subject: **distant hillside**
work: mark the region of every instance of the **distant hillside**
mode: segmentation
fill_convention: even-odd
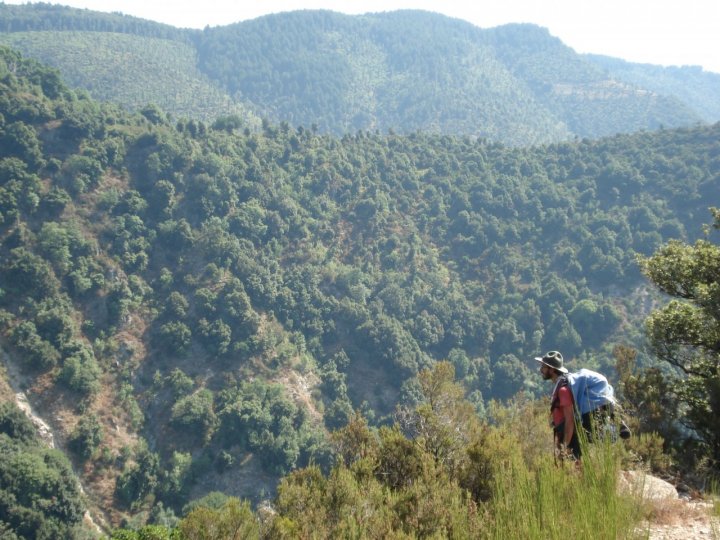
[[[172,26],[118,13],[107,13],[85,9],[78,9],[50,3],[36,3],[20,5],[15,5],[0,3],[0,32],[7,33],[33,31],[86,31],[124,33],[141,36],[186,41],[197,31],[176,28]]]
[[[300,11],[268,16],[227,26],[199,30],[179,29],[127,16],[39,4],[16,6],[0,4],[0,41],[60,69],[73,86],[90,90],[96,98],[115,101],[134,111],[151,101],[176,116],[209,120],[238,113],[251,127],[257,125],[257,116],[341,135],[361,130],[408,133],[419,130],[442,134],[464,134],[515,145],[533,144],[684,125],[720,120],[717,74],[680,71],[673,77],[666,71],[643,70],[640,78],[632,64],[611,66],[597,58],[578,55],[544,29],[531,25],[514,25],[484,30],[462,21],[418,10],[351,16],[325,11]]]
[[[562,121],[575,136],[594,137],[644,129],[656,129],[661,126],[678,126],[702,120],[690,102],[684,101],[661,84],[651,90],[646,87],[599,68],[550,35],[544,28],[527,25],[508,25],[487,31],[501,61],[528,90],[536,101]],[[720,97],[720,89],[715,96]]]
[[[213,120],[219,116],[238,115],[249,125],[259,125],[258,118],[212,83],[197,67],[197,54],[194,48],[186,42],[111,32],[67,31],[47,31],[43,32],[17,32],[0,35],[0,42],[22,51],[43,62],[60,68],[64,79],[73,87],[86,89],[96,99],[117,103],[130,111],[137,111],[151,103],[179,117]]]
[[[468,134],[512,144],[522,144],[555,141],[577,136],[592,137],[647,128],[684,125],[701,120],[692,109],[674,97],[666,97],[611,79],[543,29],[530,25],[513,25],[486,31],[462,21],[420,11],[402,11],[353,17],[325,11],[307,11],[269,16],[203,32],[198,45],[201,69],[233,94],[239,92],[274,120],[287,120],[293,125],[318,125],[322,130],[338,133],[369,129]]]
[[[592,55],[585,55],[587,59],[604,70],[612,77],[632,83],[638,87],[647,89],[660,94],[672,95],[677,97],[698,112],[704,121],[711,123],[720,121],[720,74],[705,72],[698,66],[666,67],[644,64],[630,63],[622,60],[604,56]]]

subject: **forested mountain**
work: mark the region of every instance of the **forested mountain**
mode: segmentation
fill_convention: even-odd
[[[650,254],[665,240],[698,238],[720,187],[720,124],[525,148],[510,148],[465,136],[374,134],[363,130],[340,138],[265,120],[260,131],[252,131],[235,115],[208,124],[192,120],[171,121],[156,107],[132,115],[67,89],[56,72],[5,48],[0,49],[0,344],[27,379],[25,386],[40,410],[50,411],[61,440],[91,490],[91,499],[117,524],[124,513],[137,513],[158,501],[174,509],[214,488],[254,498],[273,491],[276,476],[312,461],[321,464],[330,461],[326,429],[345,425],[356,408],[373,424],[386,423],[398,403],[412,403],[418,396],[416,373],[447,359],[480,413],[491,398],[506,399],[521,390],[537,396],[540,383],[528,359],[544,349],[561,349],[576,364],[610,370],[613,343],[638,343],[642,320],[653,301],[636,266],[635,253]]]
[[[135,111],[151,101],[177,116],[205,120],[234,112],[251,121],[259,117],[343,136],[362,130],[407,134],[419,130],[438,134],[467,135],[514,145],[555,142],[580,137],[594,137],[661,127],[673,127],[720,121],[720,74],[693,71],[681,84],[666,71],[644,70],[642,78],[634,74],[634,63],[623,69],[592,57],[579,55],[541,28],[531,25],[512,25],[484,30],[462,21],[423,11],[405,11],[349,16],[327,11],[301,11],[267,16],[227,26],[186,31],[126,16],[40,4],[17,6],[0,4],[0,40],[59,69],[74,87],[88,89],[96,99],[108,99]]]

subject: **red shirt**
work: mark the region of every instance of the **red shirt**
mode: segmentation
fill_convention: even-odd
[[[553,425],[557,427],[559,425],[564,421],[564,407],[573,405],[573,398],[569,387],[563,386],[557,390],[557,396],[558,401],[556,407],[552,409],[552,415]],[[557,397],[553,394],[553,401]]]

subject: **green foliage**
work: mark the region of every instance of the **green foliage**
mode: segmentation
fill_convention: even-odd
[[[172,390],[175,399],[188,395],[194,386],[193,380],[189,377],[180,369],[176,367],[165,379],[165,384]]]
[[[59,381],[66,385],[68,388],[83,396],[90,396],[100,390],[100,379],[102,372],[96,360],[92,349],[84,343],[78,342],[72,342],[66,349],[66,355],[63,361],[63,365],[58,377]]]
[[[714,123],[720,114],[720,106],[715,98],[705,99],[713,95],[715,91],[712,82],[713,78],[704,77],[711,74],[703,71],[699,66],[676,66],[668,67],[645,64],[635,64],[616,59],[594,55],[590,55],[586,57],[592,62],[609,71],[613,76],[640,87],[659,93],[678,96],[686,103],[695,102],[694,108],[703,118],[707,122]]]
[[[618,495],[617,488],[620,455],[616,448],[597,445],[588,452],[580,475],[559,468],[552,463],[550,438],[546,432],[545,445],[534,440],[543,425],[542,416],[526,405],[517,403],[506,409],[495,411],[496,425],[468,431],[467,440],[456,444],[465,465],[457,467],[429,441],[440,439],[422,435],[414,439],[405,438],[398,428],[383,427],[375,433],[358,417],[333,436],[341,461],[326,477],[316,466],[296,471],[282,479],[273,507],[276,513],[268,520],[268,536],[332,538],[347,536],[501,538],[562,538],[568,530],[588,538],[614,538],[631,533],[639,516],[639,504],[628,496]],[[419,376],[424,401],[414,412],[419,416],[437,420],[431,430],[443,433],[442,417],[451,431],[463,417],[465,424],[478,421],[464,414],[470,404],[464,401],[448,364],[440,364],[435,369],[422,371]]]
[[[178,528],[182,538],[192,539],[217,538],[234,538],[246,540],[259,538],[259,525],[247,501],[241,501],[235,498],[230,498],[223,506],[217,509],[201,505],[192,510],[181,522]]]
[[[63,164],[61,173],[63,178],[61,187],[65,188],[69,192],[75,195],[82,193],[97,186],[103,172],[101,164],[95,160],[89,157],[81,155],[74,155],[67,159]]]
[[[44,340],[37,334],[37,330],[34,324],[29,321],[24,321],[12,329],[11,338],[12,342],[17,351],[21,354],[26,364],[35,369],[47,369],[55,366],[59,361],[61,356],[57,349],[50,343]]]
[[[564,538],[569,533],[589,538],[609,539],[631,535],[640,514],[639,504],[628,495],[618,495],[619,460],[617,454],[612,448],[599,445],[591,456],[584,455],[580,475],[560,470],[548,459],[544,459],[536,470],[528,468],[516,455],[510,454],[507,459],[504,474],[498,476],[490,506],[490,513],[493,517],[493,530],[513,538]]]
[[[192,456],[186,453],[174,452],[167,468],[164,472],[158,491],[165,500],[171,503],[177,503],[185,500],[190,485],[192,480]],[[162,505],[162,501],[157,504]]]
[[[684,418],[705,446],[704,450],[715,463],[720,459],[720,427],[717,423],[720,399],[720,298],[720,247],[703,238],[692,245],[672,240],[652,256],[641,260],[643,271],[652,282],[664,292],[674,297],[667,305],[654,311],[647,320],[646,329],[654,353],[662,360],[677,368],[681,374],[673,387],[678,398],[687,408],[684,412]],[[714,227],[720,230],[720,211],[713,208]]]
[[[13,156],[21,159],[32,170],[36,170],[43,165],[42,152],[35,130],[30,126],[22,122],[17,122],[6,125],[0,134],[0,157]]]
[[[183,507],[183,515],[187,515],[192,511],[200,507],[204,507],[216,510],[218,510],[226,504],[230,498],[228,495],[218,491],[213,491],[198,499],[192,501]]]
[[[6,434],[9,438],[21,443],[27,444],[35,442],[36,436],[35,428],[29,418],[16,406],[10,402],[5,402],[0,405],[0,433]]]
[[[171,423],[179,430],[195,434],[205,441],[209,441],[217,425],[217,420],[213,406],[213,395],[211,391],[207,389],[202,389],[194,393],[182,397],[173,405],[171,415]]]
[[[110,537],[111,540],[180,540],[180,536],[178,532],[161,525],[146,525],[136,530],[118,529],[113,531]]]
[[[0,521],[8,528],[3,532],[11,538],[75,538],[78,531],[74,529],[82,519],[84,508],[82,497],[68,461],[59,451],[48,449],[37,443],[37,439],[15,438],[10,434],[0,433]]]
[[[160,327],[156,338],[159,345],[163,347],[168,353],[182,356],[187,353],[191,342],[192,333],[189,327],[185,324],[179,321],[173,321],[165,324]]]
[[[146,497],[152,497],[160,481],[160,469],[159,456],[148,449],[146,444],[142,441],[135,450],[133,460],[127,463],[124,470],[117,480],[115,492],[120,501],[127,507],[135,506]]]
[[[635,459],[647,467],[654,473],[658,475],[671,474],[675,460],[669,455],[665,449],[667,445],[665,440],[655,432],[648,432],[646,433],[640,433],[636,436],[631,437],[628,441],[627,445],[629,454]]]
[[[635,432],[648,435],[640,441],[630,441],[631,446],[637,454],[654,462],[659,462],[661,456],[652,447],[658,441],[664,442],[663,449],[668,454],[682,446],[683,440],[679,423],[681,415],[681,405],[671,377],[658,367],[650,367],[640,370],[636,363],[637,352],[627,347],[617,346],[613,352],[616,359],[616,367],[619,377],[619,390],[622,399],[623,417]]]
[[[9,293],[16,295],[29,295],[34,298],[40,298],[54,293],[57,288],[57,281],[49,264],[40,257],[33,254],[23,247],[17,247],[12,249],[0,268],[5,279],[6,289]]]
[[[102,442],[104,438],[103,428],[96,416],[92,415],[83,416],[70,437],[69,442],[69,446],[74,453],[85,461],[91,457]]]
[[[323,451],[322,446],[318,446],[307,418],[303,410],[287,397],[282,386],[255,381],[251,383],[243,383],[238,387],[223,391],[219,397],[218,412],[219,423],[218,435],[226,448],[238,445],[242,448],[256,452],[264,466],[270,470],[283,473],[312,459],[320,460]]]
[[[162,539],[178,533],[181,538],[226,538],[231,532],[239,538],[507,538],[563,538],[567,530],[584,538],[614,538],[632,535],[640,518],[640,501],[617,492],[621,451],[615,446],[598,444],[588,448],[579,472],[554,463],[545,419],[546,405],[519,402],[494,409],[494,425],[480,425],[477,418],[465,413],[473,407],[463,400],[461,387],[453,380],[452,366],[443,362],[431,370],[422,370],[418,376],[423,402],[413,411],[417,416],[431,420],[431,428],[408,439],[398,425],[372,430],[358,414],[332,437],[340,461],[326,475],[316,464],[293,471],[282,479],[270,507],[263,505],[253,514],[248,503],[215,491],[185,507],[185,516],[174,529],[167,528],[156,531]],[[448,433],[470,427],[465,438],[454,443],[464,466],[457,467],[429,441],[442,440],[428,433]],[[123,530],[113,538],[136,538]],[[537,443],[540,432],[545,435],[545,444]]]
[[[420,399],[414,411],[405,411],[404,417],[401,423],[405,431],[423,447],[426,452],[430,455],[451,474],[455,475],[465,457],[465,449],[470,441],[477,437],[479,428],[474,407],[464,400],[465,389],[455,382],[454,370],[450,362],[438,362],[433,368],[421,371],[418,376]]]
[[[59,31],[3,33],[2,43],[8,45],[61,70],[64,78],[71,86],[88,90],[97,99],[115,102],[130,110],[148,109],[148,103],[155,103],[175,116],[209,119],[232,111],[246,123],[260,123],[242,104],[234,102],[226,93],[219,90],[200,73],[196,65],[195,51],[184,36],[179,42],[150,35],[143,37],[111,32],[103,33],[92,27],[91,31],[63,32]],[[85,58],[84,66],[93,65],[93,73],[89,73],[77,59]],[[182,31],[177,31],[178,37],[182,35]]]
[[[50,342],[60,350],[64,350],[69,347],[72,348],[71,339],[77,332],[77,326],[75,322],[72,318],[73,313],[72,307],[68,302],[58,298],[54,298],[44,300],[36,305],[36,314],[34,319],[38,334],[44,339]]]

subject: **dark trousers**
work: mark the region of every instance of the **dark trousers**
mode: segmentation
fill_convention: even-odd
[[[581,416],[580,426],[584,433],[585,440],[592,443],[596,436],[595,429],[601,429],[612,413],[604,406],[587,413]],[[576,422],[575,429],[568,448],[572,453],[575,459],[579,459],[582,454],[580,439],[578,435],[578,426]],[[556,448],[559,448],[564,441],[565,421],[559,425],[554,427],[554,436]]]
[[[573,435],[567,448],[571,451],[575,459],[579,459],[581,456],[581,449],[577,429],[575,429]],[[564,442],[565,422],[563,422],[554,428],[554,439],[556,448],[560,448]]]

